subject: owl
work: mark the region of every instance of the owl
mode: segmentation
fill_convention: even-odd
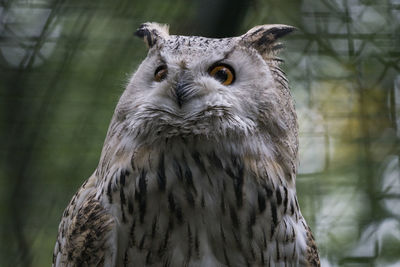
[[[53,266],[276,266],[319,266],[319,256],[311,231],[301,213],[296,193],[295,183],[298,161],[298,126],[293,102],[285,75],[279,67],[281,61],[277,55],[282,46],[277,39],[293,31],[293,27],[278,24],[257,26],[238,37],[216,39],[194,36],[169,35],[168,26],[155,23],[145,23],[135,32],[147,44],[148,54],[131,78],[117,105],[106,137],[98,167],[73,197],[63,214],[53,255]]]

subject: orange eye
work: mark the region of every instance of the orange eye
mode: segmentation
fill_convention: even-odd
[[[157,68],[155,71],[154,75],[154,79],[156,82],[160,82],[166,78],[168,73],[167,67],[166,65],[162,65],[158,67]]]
[[[210,76],[211,76],[222,83],[224,85],[229,85],[233,83],[235,79],[235,76],[234,71],[232,67],[226,64],[218,63],[218,64],[211,66],[208,72],[209,72]]]

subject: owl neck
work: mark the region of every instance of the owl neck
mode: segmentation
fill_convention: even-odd
[[[200,156],[206,159],[206,165],[215,165],[225,170],[229,169],[230,162],[239,162],[255,175],[260,177],[261,180],[279,180],[291,187],[295,187],[296,165],[297,159],[288,151],[285,148],[267,140],[264,136],[255,135],[250,137],[236,136],[232,139],[225,137],[221,138],[193,137],[176,137],[160,139],[150,144],[143,142],[139,142],[135,143],[130,140],[112,140],[107,142],[103,149],[102,156],[96,171],[97,176],[105,178],[111,175],[116,169],[129,170],[134,171],[141,168],[150,168],[160,160],[161,155],[168,158],[188,158],[198,165]]]

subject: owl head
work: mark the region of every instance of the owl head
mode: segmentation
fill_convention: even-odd
[[[295,28],[284,25],[265,25],[254,27],[242,36],[229,38],[216,39],[194,36],[169,35],[167,26],[154,23],[145,23],[137,30],[136,35],[143,38],[149,50],[147,56],[132,77],[116,108],[116,119],[123,126],[123,130],[132,133],[135,137],[150,140],[161,137],[186,136],[203,136],[212,138],[233,136],[237,137],[258,134],[267,134],[272,138],[277,135],[285,134],[285,129],[293,125],[295,118],[286,79],[278,67],[280,60],[276,55],[281,46],[277,39],[291,32]]]

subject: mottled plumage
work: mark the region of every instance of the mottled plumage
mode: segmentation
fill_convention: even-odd
[[[281,46],[276,40],[294,29],[285,25],[259,25],[240,37],[217,39],[169,35],[167,27],[154,23],[145,23],[138,30],[136,34],[144,39],[149,48],[147,57],[132,77],[117,106],[109,128],[98,167],[73,198],[63,215],[54,252],[53,266],[294,266],[319,266],[318,253],[310,230],[301,214],[295,188],[295,179],[297,170],[298,130],[296,115],[285,75],[279,68],[280,59],[275,56]]]

